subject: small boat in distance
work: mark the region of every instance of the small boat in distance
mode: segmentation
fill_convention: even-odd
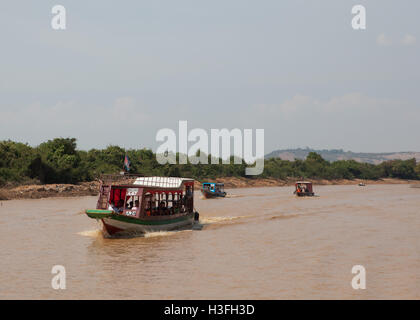
[[[357,185],[360,186],[366,186],[366,184],[362,182],[361,182]]]
[[[226,192],[224,190],[224,184],[222,183],[204,183],[203,182],[201,191],[203,195],[207,198],[225,197],[226,196]]]
[[[95,209],[86,211],[87,216],[101,221],[103,225],[103,231],[105,235],[134,234],[143,234],[147,232],[166,231],[183,228],[190,227],[199,219],[199,215],[194,209],[193,197],[194,189],[194,179],[167,177],[141,177],[129,175],[110,175],[101,181],[99,198]]]
[[[295,189],[294,194],[295,194],[300,197],[305,196],[314,196],[313,187],[312,182],[304,181],[297,181],[295,184]]]

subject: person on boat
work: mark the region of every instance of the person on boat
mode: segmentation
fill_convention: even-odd
[[[147,197],[145,204],[145,211],[147,216],[151,216],[152,212],[152,211],[151,207],[152,209],[151,197]]]
[[[161,201],[159,205],[159,210],[162,215],[166,214],[166,213],[167,207],[166,209],[165,202],[163,201]]]
[[[187,197],[191,197],[192,195],[192,191],[190,186],[189,185],[186,189],[186,195]]]
[[[108,207],[108,210],[111,210],[117,213],[121,213],[123,211],[123,207],[124,203],[122,200],[121,199],[118,203],[118,205],[115,205],[114,201],[111,201],[111,202]],[[121,201],[122,201],[122,205],[121,202]]]
[[[117,208],[117,212],[119,213],[123,212],[124,208],[124,200],[122,199],[121,198],[118,202]]]
[[[118,212],[118,209],[115,205],[113,201],[111,201],[110,206],[109,204],[108,210],[113,210],[114,212]]]
[[[178,212],[179,210],[180,205],[179,204],[179,200],[174,200],[173,202],[174,214]]]
[[[132,204],[131,209],[133,210],[137,210],[139,207],[139,200],[137,200],[134,202],[134,206],[132,202],[130,203]]]

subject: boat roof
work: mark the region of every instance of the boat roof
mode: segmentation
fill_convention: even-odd
[[[213,185],[224,186],[224,183],[220,183],[208,182],[204,182],[203,185]]]
[[[296,184],[312,184],[312,182],[306,181],[297,181]]]
[[[187,178],[173,177],[161,177],[155,176],[153,177],[139,177],[134,181],[133,185],[136,185],[146,187],[172,188],[181,188],[182,185],[186,182],[194,182],[194,179]]]

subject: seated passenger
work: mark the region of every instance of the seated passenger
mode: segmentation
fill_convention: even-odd
[[[179,207],[179,203],[178,200],[174,200],[173,203],[174,212],[178,211]]]
[[[136,210],[139,208],[139,200],[137,200],[134,202],[134,206],[132,202],[132,206],[131,209]]]
[[[123,212],[124,208],[124,200],[120,199],[118,202],[117,208],[117,212],[119,213]]]
[[[118,208],[116,207],[113,201],[112,200],[108,207],[108,210],[113,210],[114,212],[118,212]]]
[[[192,191],[190,186],[189,185],[186,189],[186,193],[187,197],[193,196],[192,195]]]
[[[161,201],[159,205],[159,209],[161,213],[162,214],[166,214],[167,207],[166,209],[165,202],[163,201]]]

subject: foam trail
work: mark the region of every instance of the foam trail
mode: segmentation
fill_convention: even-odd
[[[172,231],[164,231],[148,232],[144,234],[145,239],[146,238],[161,237],[174,235],[179,233],[189,231],[193,231],[191,230],[176,230]]]
[[[230,221],[234,220],[249,217],[247,216],[228,216],[224,217],[200,217],[200,223],[208,224],[213,223],[221,222]]]
[[[97,229],[93,230],[88,230],[76,233],[79,235],[89,237],[95,238],[102,235],[102,234],[101,230]]]

